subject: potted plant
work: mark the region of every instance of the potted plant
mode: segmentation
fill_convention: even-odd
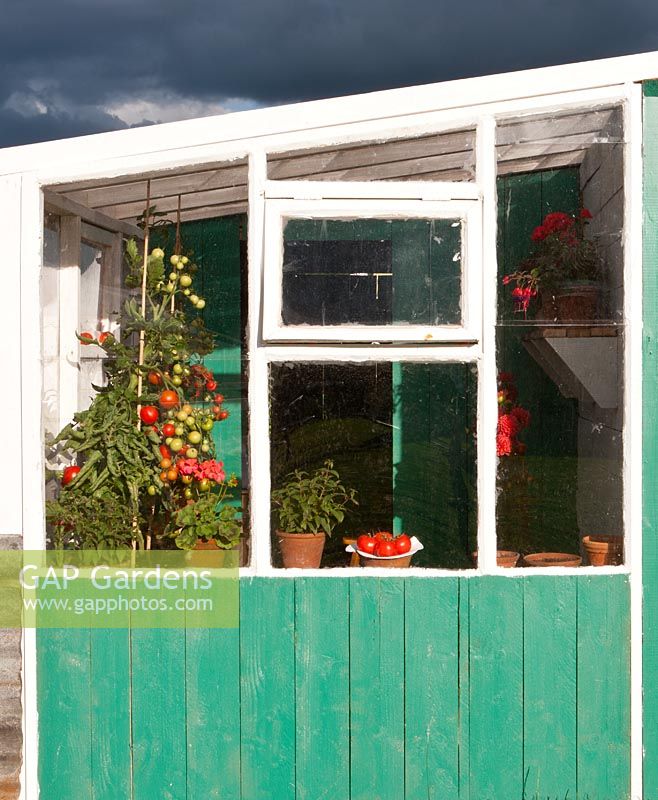
[[[537,297],[542,301],[537,318],[546,318],[564,322],[595,320],[599,303],[601,287],[601,261],[595,243],[590,239],[585,238],[585,229],[593,214],[587,209],[582,209],[576,216],[561,212],[553,212],[546,215],[542,223],[534,229],[531,235],[533,250],[530,256],[522,261],[517,270],[503,277],[503,285],[514,283],[511,294],[516,311],[526,315],[531,302]]]
[[[168,260],[159,246],[148,252],[148,234],[142,254],[133,240],[126,245],[127,270],[126,285],[131,292],[117,320],[121,331],[121,340],[108,331],[79,333],[80,347],[94,346],[104,350],[105,385],[97,388],[89,408],[76,414],[51,443],[51,456],[71,462],[62,472],[58,496],[46,502],[46,511],[50,526],[50,544],[60,548],[143,548],[191,545],[195,533],[232,547],[238,537],[237,509],[221,504],[235,479],[225,475],[222,462],[215,459],[212,431],[215,424],[228,417],[214,377],[203,365],[202,357],[213,350],[214,341],[199,315],[188,317],[187,309],[202,310],[206,303],[193,289],[197,266],[181,250],[177,235],[176,251]]]
[[[321,467],[310,473],[299,469],[290,473],[282,486],[272,491],[272,506],[278,519],[276,534],[283,561],[284,567],[316,568],[320,566],[326,536],[330,536],[336,526],[344,520],[346,506],[357,505],[356,491],[343,485],[332,461],[327,459]]]
[[[591,566],[598,566],[619,565],[623,563],[623,536],[619,535],[588,535],[584,536],[582,540],[584,549]]]

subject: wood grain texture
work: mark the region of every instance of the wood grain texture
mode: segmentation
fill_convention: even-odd
[[[526,792],[529,797],[556,797],[575,796],[577,779],[576,734],[577,725],[576,658],[577,619],[576,578],[564,576],[537,576],[524,579],[524,607],[523,611],[524,633],[523,649],[524,773]]]
[[[131,631],[132,685],[133,790],[133,800],[179,800],[186,797],[185,686],[185,631],[181,629],[140,629]]]
[[[294,614],[295,604],[295,581],[286,579],[255,578],[241,581],[240,594],[241,730],[241,775],[242,797],[252,800],[292,800],[295,796],[295,764],[296,740]]]
[[[469,659],[470,665],[469,706],[470,799],[475,800],[504,800],[522,797],[523,774],[523,579],[484,577],[469,581],[469,612],[470,624]]]
[[[90,635],[87,629],[43,629],[37,631],[38,662],[37,667],[37,681],[39,720],[39,779],[41,800],[88,800],[93,797],[91,742],[90,670]]]
[[[130,635],[127,629],[98,629],[90,631],[91,762],[92,769],[93,800],[115,800],[120,797],[130,798],[132,790],[131,736]]]
[[[577,579],[578,607],[578,698],[577,702],[578,728],[578,796],[601,800],[627,800],[630,790],[630,591],[628,576],[590,576]],[[647,800],[656,795],[646,793]]]
[[[404,670],[404,583],[403,579],[387,578],[374,579],[353,578],[350,587],[350,680],[351,702],[350,728],[351,740],[351,800],[399,800],[405,795]]]
[[[349,772],[349,753],[350,687],[349,678],[350,648],[349,635],[350,601],[349,583],[347,579],[323,580],[296,578],[295,614],[296,650],[295,654],[296,758],[296,800],[346,800],[350,797]]]
[[[211,800],[240,800],[240,738],[239,629],[204,629],[198,628],[186,630],[185,653],[185,687],[187,762],[187,797]]]
[[[459,579],[443,579],[406,578],[405,583],[405,800],[458,800],[459,794]]]
[[[643,504],[643,606],[644,782],[645,800],[656,800],[658,796],[658,682],[654,679],[658,672],[658,495],[656,488],[658,481],[658,346],[658,98],[645,89],[643,116],[643,169],[644,213],[643,236]]]

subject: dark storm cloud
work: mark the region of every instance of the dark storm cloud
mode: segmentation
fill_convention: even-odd
[[[117,128],[127,124],[112,109],[129,102],[165,98],[220,104],[227,98],[240,98],[267,105],[643,51],[658,48],[658,4],[650,0],[631,0],[622,7],[617,0],[600,0],[596,4],[548,0],[471,0],[470,4],[424,0],[194,0],[186,4],[167,0],[4,0],[0,24],[0,143],[8,144]]]

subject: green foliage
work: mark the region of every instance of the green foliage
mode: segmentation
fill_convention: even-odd
[[[215,494],[209,494],[199,498],[196,502],[186,505],[177,512],[171,521],[169,535],[174,537],[176,545],[182,549],[193,549],[198,539],[206,541],[214,540],[220,549],[230,549],[236,547],[239,543],[242,527],[240,522],[237,518],[240,508],[221,502]]]
[[[294,533],[314,533],[323,532],[330,536],[336,525],[343,521],[345,514],[345,508],[349,505],[358,505],[356,498],[356,491],[343,486],[331,460],[327,460],[322,467],[311,473],[301,470],[296,470],[288,475],[288,480],[279,488],[272,492],[272,504],[278,516],[279,526],[284,531]]]
[[[58,499],[48,502],[46,517],[51,529],[51,544],[58,549],[99,549],[106,550],[121,549],[129,547],[135,532],[143,521],[140,517],[130,518],[123,507],[118,505],[111,492],[90,495],[80,492],[63,491]]]

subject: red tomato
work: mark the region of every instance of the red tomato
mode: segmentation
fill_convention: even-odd
[[[70,466],[65,468],[63,474],[61,482],[64,487],[73,481],[77,475],[81,471],[81,467],[77,466]]]
[[[87,331],[83,331],[85,332],[80,333],[79,337],[82,345],[89,345],[94,343],[94,338],[93,334]]]
[[[373,535],[376,541],[380,542],[381,541],[391,541],[393,538],[391,533],[387,531],[378,531]]]
[[[163,427],[162,431],[165,437],[173,437],[175,434],[175,426],[171,423],[166,423]]]
[[[169,448],[165,445],[160,445],[159,448],[160,453],[163,459],[171,459],[171,452]]]
[[[149,405],[147,406],[143,406],[140,410],[140,418],[143,423],[147,425],[152,425],[157,421],[159,417],[159,413],[158,409],[154,406]]]
[[[358,550],[362,552],[370,554],[374,554],[377,543],[377,541],[372,537],[364,534],[358,537],[356,544]]]
[[[212,392],[216,390],[217,386],[217,382],[214,380],[208,380],[205,385],[206,389],[210,392]]]
[[[392,541],[386,540],[381,540],[376,544],[375,554],[376,556],[385,557],[395,556],[397,554],[396,551],[395,545]]]
[[[224,420],[229,417],[229,412],[226,410],[221,410],[218,414],[217,416],[219,420]]]
[[[147,377],[148,381],[151,385],[158,386],[162,384],[162,377],[156,372],[153,371],[149,372]]]
[[[98,338],[99,344],[103,345],[106,341],[109,338],[113,340],[114,338],[113,334],[109,332],[105,331],[101,332]]]
[[[394,541],[395,549],[398,554],[403,554],[408,553],[411,548],[411,541],[410,537],[405,534],[400,534]]]
[[[159,402],[162,408],[167,409],[176,408],[179,404],[179,399],[178,395],[175,391],[171,390],[165,390],[160,394]]]
[[[221,394],[216,394],[213,399],[215,403],[221,405],[224,401],[225,397]]]

